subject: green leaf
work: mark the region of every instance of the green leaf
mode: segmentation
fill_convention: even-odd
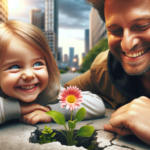
[[[81,127],[78,132],[77,134],[78,136],[87,137],[91,137],[94,132],[94,127],[90,125],[86,125],[82,127]]]
[[[82,121],[84,118],[86,114],[86,110],[83,106],[82,108],[80,108],[77,112],[75,116],[75,119],[77,119],[77,122]]]
[[[40,131],[44,134],[49,134],[45,131]]]
[[[51,110],[53,111],[49,111],[45,113],[52,117],[54,121],[58,124],[63,125],[65,125],[65,119],[64,115],[59,112],[55,111]]]
[[[50,136],[50,138],[53,138],[56,134],[57,133],[52,133]]]
[[[75,139],[72,143],[72,145],[77,145],[78,143],[77,139],[76,141]]]
[[[54,141],[56,141],[56,139],[52,139],[52,143]]]
[[[67,140],[67,136],[62,132],[64,131],[58,130],[59,131],[66,137]]]
[[[72,129],[74,129],[76,125],[74,122],[74,121],[69,120],[68,123],[68,127]]]

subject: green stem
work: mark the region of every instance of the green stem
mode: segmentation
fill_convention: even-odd
[[[71,114],[71,119],[70,119],[72,122],[73,111],[72,109]]]
[[[67,136],[68,138],[68,132],[65,124],[64,126],[66,131]]]

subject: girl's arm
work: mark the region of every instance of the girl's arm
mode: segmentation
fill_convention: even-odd
[[[21,116],[21,112],[19,102],[17,99],[10,97],[4,99],[3,97],[0,97],[0,124],[4,123],[6,121],[13,119],[17,119]]]
[[[105,115],[105,107],[103,102],[101,98],[95,94],[92,94],[92,93],[88,91],[84,91],[84,92],[82,91],[81,93],[83,97],[83,102],[81,103],[81,107],[85,107],[86,111],[86,115],[84,119],[92,119],[102,117]],[[60,112],[65,115],[66,119],[69,120],[70,118],[70,110],[68,110],[64,107],[65,108],[61,108],[60,103],[55,103],[57,104],[50,104],[46,105],[49,106],[51,110],[55,110]],[[61,90],[63,89],[61,86]],[[77,109],[76,111],[73,112],[76,113]]]

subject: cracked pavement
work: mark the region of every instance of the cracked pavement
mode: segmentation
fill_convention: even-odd
[[[69,146],[62,145],[58,142],[48,143],[43,145],[31,143],[29,141],[29,137],[31,136],[31,132],[34,132],[36,128],[43,129],[45,125],[49,126],[53,129],[59,129],[64,130],[64,126],[60,125],[58,125],[55,123],[46,123],[48,124],[41,123],[34,126],[23,124],[16,121],[9,121],[4,124],[0,125],[0,150],[34,150],[32,149],[39,150],[87,150],[83,147]],[[150,146],[149,146],[143,142],[133,135],[121,137],[116,134],[108,132],[103,130],[103,125],[109,122],[110,117],[114,110],[110,109],[106,109],[106,113],[105,117],[97,119],[82,121],[77,123],[76,129],[79,129],[81,126],[89,124],[94,126],[95,130],[97,130],[97,134],[95,138],[97,144],[95,148],[95,150],[150,150]]]

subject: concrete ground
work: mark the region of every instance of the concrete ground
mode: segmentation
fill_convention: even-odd
[[[45,125],[49,126],[53,129],[60,129],[64,130],[64,127],[53,122],[54,123],[50,123],[44,124],[45,123],[40,123],[35,126],[23,124],[15,120],[12,121],[7,122],[4,124],[0,125],[0,150],[86,150],[83,147],[69,146],[62,145],[58,142],[49,143],[41,145],[39,144],[30,143],[29,141],[29,137],[30,137],[32,132],[34,132],[38,125],[39,129],[43,129]],[[115,111],[112,109],[106,109],[106,113],[105,117],[92,120],[88,120],[82,121],[77,123],[76,129],[79,129],[81,126],[86,125],[92,125],[95,129],[97,133],[96,137],[95,137],[97,144],[97,145],[94,150],[150,150],[150,146],[149,146],[140,140],[135,136],[133,135],[121,137],[113,133],[107,132],[103,130],[103,125],[110,122],[109,121],[111,114]],[[74,73],[68,73],[65,75],[64,73],[62,76],[63,81],[65,81],[63,84],[68,81],[73,77],[78,75],[80,74]]]

